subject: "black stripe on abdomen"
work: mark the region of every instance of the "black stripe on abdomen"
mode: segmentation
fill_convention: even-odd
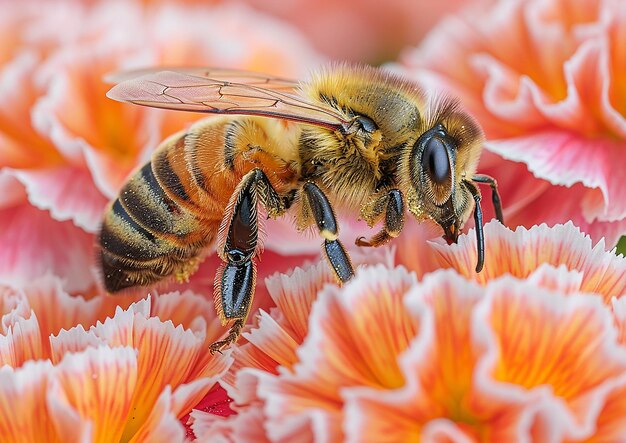
[[[198,228],[198,223],[195,217],[186,211],[168,197],[156,179],[149,162],[136,174],[129,180],[120,193],[119,199],[126,210],[131,216],[136,221],[151,232],[172,236],[181,240],[183,246],[185,237],[195,232]]]

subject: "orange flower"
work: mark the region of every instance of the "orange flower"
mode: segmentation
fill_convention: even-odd
[[[190,411],[204,396],[230,364],[230,356],[211,356],[206,348],[223,333],[211,302],[190,292],[155,295],[133,304],[127,310],[117,307],[100,296],[90,300],[71,296],[61,289],[61,283],[57,278],[46,277],[20,290],[1,288],[3,307],[3,333],[0,337],[0,416],[0,441],[21,441],[31,435],[34,441],[116,441],[121,440],[148,441],[169,436],[183,442],[184,428],[178,420]]]
[[[422,272],[440,263],[454,269],[426,273],[421,284],[402,267],[361,266],[354,281],[341,288],[325,284],[326,274],[320,265],[267,281],[277,308],[270,315],[260,313],[256,326],[245,336],[248,342],[233,349],[234,363],[221,382],[233,400],[232,408],[239,414],[224,418],[193,410],[192,427],[197,436],[220,435],[227,441],[289,441],[297,436],[305,440],[340,441],[407,441],[419,438],[429,441],[581,441],[590,437],[626,433],[615,411],[626,410],[622,400],[626,383],[626,353],[617,331],[626,330],[620,296],[626,295],[626,259],[605,251],[602,243],[592,247],[590,239],[571,225],[510,230],[494,222],[485,226],[489,267],[478,285],[453,270],[473,267],[475,250],[473,233],[461,236],[459,244],[450,246],[438,241],[424,244],[424,233],[416,232],[424,245],[417,268]],[[406,259],[413,239],[398,245],[397,256],[410,270],[414,263]],[[611,299],[621,307],[612,312]]]
[[[571,220],[596,240],[604,237],[611,246],[626,232],[626,195],[621,173],[626,169],[626,76],[626,58],[623,44],[626,25],[626,10],[620,0],[513,0],[466,12],[445,20],[431,32],[421,46],[405,54],[396,69],[421,81],[436,91],[446,89],[457,95],[481,123],[488,139],[481,170],[498,178],[505,206],[505,218],[511,226],[562,223]]]

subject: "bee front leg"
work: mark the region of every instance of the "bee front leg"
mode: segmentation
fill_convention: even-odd
[[[372,226],[384,213],[384,223],[382,229],[368,240],[363,237],[357,238],[355,242],[356,246],[369,247],[377,247],[385,244],[399,235],[404,226],[404,204],[401,192],[397,189],[392,189],[387,193],[375,199],[362,210],[361,217]]]
[[[311,182],[307,182],[302,189],[303,210],[305,213],[304,219],[310,213],[315,221],[321,236],[324,238],[324,252],[338,280],[344,283],[354,276],[354,270],[350,259],[342,244],[338,239],[338,225],[331,205],[326,196],[318,186]]]
[[[503,216],[501,198],[498,189],[497,182],[494,178],[487,175],[481,174],[476,174],[472,177],[472,181],[476,183],[482,183],[487,184],[491,187],[492,195],[492,203],[494,207],[497,219],[500,223],[504,224],[504,220]]]
[[[485,246],[484,242],[483,221],[481,203],[481,196],[477,187],[472,182],[466,181],[461,182],[470,192],[475,202],[474,215],[477,250],[477,264],[475,270],[477,273],[481,272],[484,265]]]
[[[218,249],[223,262],[216,275],[214,289],[215,305],[223,325],[232,322],[228,335],[222,340],[213,343],[210,347],[211,353],[220,352],[238,339],[244,326],[251,307],[256,281],[256,264],[253,259],[259,254],[258,239],[258,203],[264,203],[270,214],[279,214],[282,209],[282,201],[261,169],[255,169],[244,176],[231,199],[231,215],[223,221],[219,231],[226,234],[223,244]]]

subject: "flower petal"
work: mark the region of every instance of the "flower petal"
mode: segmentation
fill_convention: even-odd
[[[621,153],[623,147],[621,143],[610,140],[595,139],[591,140],[573,132],[557,131],[545,131],[508,139],[488,141],[485,146],[505,159],[527,163],[528,168],[536,177],[548,180],[550,183],[569,187],[576,183],[581,183],[588,188],[598,188],[602,193],[604,201],[600,211],[583,203],[584,213],[589,222],[596,220],[612,222],[626,218],[626,205],[621,204],[626,200],[626,194],[617,175],[612,173],[612,168],[626,168],[626,162],[623,161]]]
[[[580,290],[584,292],[594,292],[602,295],[607,303],[612,296],[618,296],[626,293],[626,259],[605,250],[603,239],[592,247],[592,241],[571,223],[549,227],[545,225],[536,226],[528,230],[522,227],[512,231],[496,222],[490,222],[484,226],[486,257],[485,266],[482,272],[478,274],[474,271],[476,260],[475,236],[471,230],[467,235],[460,236],[458,244],[449,246],[438,243],[430,243],[440,255],[442,263],[454,268],[467,277],[483,283],[507,273],[519,277],[527,277],[543,263],[557,267],[564,264],[569,270],[577,270],[583,274]]]
[[[363,385],[383,388],[402,385],[404,381],[397,365],[397,355],[403,351],[415,333],[417,321],[406,313],[403,307],[403,300],[405,293],[415,281],[415,277],[409,274],[402,268],[391,270],[377,266],[362,269],[355,279],[341,291],[336,287],[328,286],[320,293],[310,318],[311,329],[304,343],[298,350],[299,362],[293,368],[293,373],[287,370],[281,370],[278,376],[265,376],[259,378],[258,396],[265,401],[264,411],[268,418],[267,428],[270,439],[282,439],[301,431],[306,432],[310,425],[317,438],[339,438],[341,434],[341,389],[354,385]]]
[[[29,200],[35,207],[44,210],[49,210],[52,218],[59,221],[72,220],[79,227],[93,233],[97,231],[101,223],[102,212],[108,200],[94,187],[92,178],[86,171],[70,166],[59,166],[59,167],[36,170],[27,170],[15,171],[14,174],[26,188]]]
[[[109,439],[117,440],[121,438],[128,418],[132,413],[131,400],[136,387],[137,377],[137,355],[134,349],[127,347],[110,348],[106,347],[90,348],[81,353],[66,355],[56,367],[56,373],[55,378],[65,394],[65,398],[56,401],[65,401],[74,408],[82,420],[93,422],[93,435],[94,441],[103,441]]]
[[[14,369],[9,366],[0,367],[0,440],[4,442],[39,441],[60,442],[65,440],[55,430],[46,410],[46,393],[52,366],[49,361],[39,361],[35,362],[28,362],[18,369]]]
[[[234,442],[250,442],[269,443],[270,441],[267,437],[263,426],[264,418],[260,408],[250,408],[241,412],[226,419],[217,415],[196,410],[192,411],[191,416],[193,421],[191,426],[195,436],[198,441]],[[309,441],[306,435],[301,435],[290,441]]]
[[[170,387],[167,385],[159,397],[146,420],[133,437],[127,441],[135,443],[138,442],[173,443],[178,442],[182,443],[186,441],[184,428],[173,411],[173,401]]]
[[[596,416],[606,397],[626,370],[626,350],[618,346],[617,337],[609,311],[598,297],[590,295],[563,296],[505,277],[488,286],[488,297],[478,310],[473,321],[482,343],[489,350],[479,370],[481,383],[494,395],[503,394],[507,391],[502,388],[501,382],[517,385],[531,392],[536,389],[540,391],[549,385],[555,408],[564,409],[562,432],[572,438],[584,438],[594,432]]]
[[[451,271],[441,271],[429,275],[407,295],[406,302],[407,312],[422,319],[420,329],[406,351],[400,358],[402,377],[407,383],[382,392],[371,388],[354,388],[346,393],[346,429],[348,440],[357,441],[370,438],[374,440],[404,441],[417,438],[425,431],[424,427],[432,420],[443,418],[462,423],[470,423],[486,416],[486,411],[475,411],[476,396],[473,392],[473,371],[481,352],[470,345],[472,332],[470,320],[475,306],[481,298],[483,292],[479,286],[467,282]],[[448,431],[429,431],[437,434],[446,433],[450,435],[474,435],[469,429],[460,431],[453,426],[448,426]]]
[[[51,219],[48,213],[25,203],[14,207],[0,209],[0,269],[0,282],[15,286],[26,284],[35,278],[51,273],[66,279],[65,289],[69,292],[86,292],[96,283],[92,270],[94,262],[93,251],[93,237],[75,226],[69,221],[59,223]]]
[[[30,360],[36,360],[44,358],[42,338],[36,315],[32,311],[28,319],[16,314],[8,315],[3,316],[3,329],[6,329],[6,333],[0,336],[0,366],[4,365],[8,365],[15,368],[19,367]]]

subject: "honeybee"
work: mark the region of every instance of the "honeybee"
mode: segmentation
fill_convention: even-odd
[[[355,273],[349,257],[338,237],[339,229],[333,206],[357,215],[372,227],[382,221],[382,228],[370,238],[356,238],[356,245],[378,247],[401,234],[407,210],[420,221],[431,218],[442,227],[445,239],[454,243],[474,207],[478,261],[475,272],[481,272],[484,260],[481,195],[475,183],[490,184],[497,217],[502,222],[502,211],[495,179],[476,173],[483,140],[482,132],[476,121],[453,100],[429,98],[414,82],[372,67],[338,64],[320,71],[305,83],[250,72],[213,69],[184,69],[165,71],[147,71],[123,81],[109,90],[108,97],[120,101],[159,108],[220,114],[197,122],[162,142],[148,163],[132,175],[106,211],[99,237],[99,257],[106,290],[113,293],[138,285],[151,285],[172,276],[184,281],[194,272],[209,247],[215,244],[222,263],[216,274],[214,288],[215,305],[223,326],[230,325],[227,336],[211,345],[211,352],[220,351],[237,340],[246,321],[255,287],[256,261],[262,249],[258,228],[264,215],[273,218],[292,213],[300,230],[315,226],[323,240],[322,249],[339,282],[347,282]]]

